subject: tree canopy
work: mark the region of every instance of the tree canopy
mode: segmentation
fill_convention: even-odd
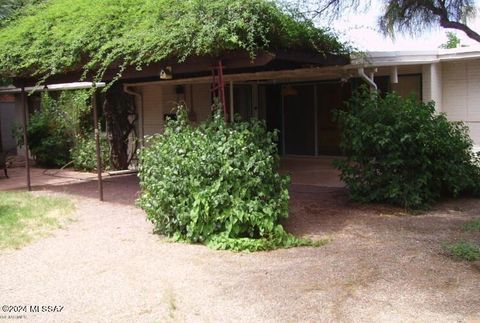
[[[480,42],[480,35],[467,25],[468,19],[472,18],[476,15],[475,0],[419,0],[415,1],[409,0],[389,0],[385,2],[385,10],[379,22],[381,28],[385,33],[392,34],[396,31],[405,31],[415,33],[427,28],[434,26],[439,26],[449,29],[454,29],[462,31],[470,38]]]
[[[393,36],[398,32],[409,32],[413,34],[420,32],[425,29],[437,26],[449,29],[453,29],[462,31],[470,38],[480,42],[480,34],[468,26],[468,20],[472,18],[476,15],[476,0],[379,0],[383,4],[383,8],[379,18],[379,28],[383,33]],[[345,10],[362,10],[372,6],[371,1],[349,0],[285,0],[285,1],[299,4],[307,15],[314,18],[335,18],[342,14]]]
[[[11,16],[16,13],[19,9],[25,6],[25,5],[40,1],[41,0],[0,0],[0,19],[5,19]]]
[[[440,45],[439,48],[446,49],[451,49],[456,48],[460,46],[461,42],[460,38],[453,32],[448,32],[446,33],[447,39],[447,41],[443,44]]]
[[[316,28],[311,21],[283,10],[272,1],[265,0],[76,0],[44,0],[27,5],[5,22],[0,30],[0,73],[8,77],[36,76],[43,77],[74,70],[93,71],[99,79],[107,68],[118,68],[120,73],[127,65],[140,68],[150,63],[170,59],[184,60],[189,57],[208,55],[217,56],[230,51],[245,50],[254,58],[257,50],[295,49],[313,51],[327,54],[344,54],[348,49],[329,30]]]

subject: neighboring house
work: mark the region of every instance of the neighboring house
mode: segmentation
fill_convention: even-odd
[[[253,69],[243,56],[232,56],[226,60],[224,75],[227,111],[238,114],[244,119],[255,117],[265,119],[269,129],[277,129],[281,132],[279,148],[282,155],[298,155],[315,156],[340,154],[338,125],[332,120],[332,110],[340,107],[350,97],[353,90],[363,82],[374,82],[380,91],[394,91],[404,96],[414,94],[424,101],[435,101],[437,111],[445,113],[451,121],[464,121],[470,127],[470,134],[476,145],[480,149],[480,49],[470,48],[428,51],[370,52],[360,58],[346,59],[313,57],[309,55],[278,53],[268,53],[258,58],[259,62]],[[201,122],[211,115],[212,96],[211,91],[212,77],[205,73],[211,65],[195,62],[169,66],[157,65],[138,74],[127,74],[123,82],[125,91],[135,96],[139,116],[138,133],[141,137],[163,132],[166,115],[170,114],[176,103],[183,102],[189,107],[193,121]],[[160,76],[160,70],[168,71],[169,75]],[[149,81],[140,81],[146,76],[150,76]],[[157,76],[152,78],[154,72]]]

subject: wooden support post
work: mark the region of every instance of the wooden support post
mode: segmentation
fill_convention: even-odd
[[[28,104],[26,95],[25,88],[26,87],[22,86],[21,91],[21,99],[23,111],[23,132],[25,152],[25,164],[27,176],[27,187],[28,191],[31,191],[31,185],[30,168],[29,151],[28,134],[27,130],[28,122]]]
[[[230,100],[230,121],[233,122],[234,122],[234,86],[233,81],[231,81],[229,82]]]
[[[99,200],[102,201],[104,200],[103,193],[102,164],[101,154],[100,139],[100,132],[98,123],[97,104],[97,98],[96,93],[97,95],[96,89],[92,96],[93,115],[94,131],[96,150],[97,171],[98,179],[98,186]]]

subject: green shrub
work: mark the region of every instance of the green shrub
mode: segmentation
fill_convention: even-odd
[[[246,250],[252,251],[315,244],[309,240],[296,238],[285,232],[279,221],[288,217],[289,178],[278,174],[278,160],[276,144],[276,133],[268,133],[264,124],[258,121],[240,122],[225,124],[222,116],[219,112],[210,120],[196,127],[189,125],[185,108],[179,108],[177,120],[168,120],[164,134],[151,137],[148,141],[148,148],[143,149],[140,154],[139,178],[142,191],[138,203],[146,212],[148,217],[155,225],[156,231],[176,240],[205,244],[215,249]]]
[[[472,152],[473,143],[468,134],[468,128],[462,123],[453,123],[448,121],[444,114],[435,114],[434,103],[423,103],[415,97],[403,98],[392,92],[383,97],[364,88],[354,94],[344,111],[337,111],[336,115],[342,128],[341,148],[346,156],[345,160],[336,161],[336,165],[341,171],[341,177],[349,189],[352,199],[361,202],[384,202],[404,207],[408,209],[424,209],[443,196],[455,197],[467,193],[479,194],[480,179],[479,156]]]
[[[66,164],[70,161],[70,150],[73,145],[73,138],[71,130],[65,121],[65,117],[63,112],[55,100],[51,98],[48,94],[42,95],[42,106],[40,110],[34,112],[30,117],[27,129],[29,141],[29,148],[36,162],[41,166],[47,167],[62,166]]]
[[[475,261],[480,259],[480,248],[472,243],[466,242],[461,242],[457,243],[451,244],[445,246],[444,248],[449,254],[458,259],[470,261]]]
[[[92,130],[89,126],[85,126],[85,116],[91,118],[90,113],[90,107],[87,103],[89,96],[88,90],[78,90],[76,91],[64,91],[56,98],[52,97],[48,92],[43,93],[41,99],[41,107],[30,116],[27,128],[29,143],[29,147],[34,159],[40,166],[51,167],[60,167],[65,165],[71,161],[70,151],[72,150],[75,144],[75,137]],[[23,131],[23,127],[18,124],[13,129],[12,133],[20,147],[24,144]]]
[[[97,169],[96,158],[96,149],[95,140],[92,134],[91,136],[76,136],[75,144],[71,150],[71,157],[73,161],[74,168],[78,170],[92,171]],[[100,139],[101,152],[102,164],[104,170],[108,169],[110,164],[110,148],[107,140],[103,135]]]

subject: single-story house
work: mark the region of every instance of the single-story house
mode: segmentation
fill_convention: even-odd
[[[437,111],[445,113],[451,121],[464,121],[468,126],[476,147],[480,148],[480,48],[460,48],[447,50],[382,52],[370,52],[360,58],[352,58],[348,64],[331,66],[289,69],[270,71],[225,74],[226,90],[226,103],[230,112],[238,114],[245,119],[254,117],[266,120],[268,128],[280,130],[280,151],[282,155],[303,155],[314,156],[339,154],[339,130],[337,125],[332,119],[332,110],[340,107],[350,96],[353,89],[359,85],[361,80],[371,79],[380,91],[393,91],[405,96],[414,93],[423,101],[435,101]],[[191,109],[194,121],[202,121],[209,117],[211,111],[212,97],[211,93],[212,77],[201,77],[162,79],[145,82],[128,82],[124,84],[125,90],[135,95],[140,119],[138,132],[141,137],[163,132],[165,118],[171,111],[176,102],[184,102]]]
[[[246,120],[253,117],[265,120],[269,129],[278,129],[280,133],[279,151],[283,155],[321,156],[326,155],[339,155],[339,127],[332,119],[332,110],[340,107],[362,81],[381,91],[394,91],[404,96],[414,94],[424,101],[434,101],[438,112],[445,113],[451,121],[464,121],[468,126],[476,149],[480,149],[480,48],[464,48],[420,51],[371,52],[349,59],[331,57],[327,58],[281,53],[268,53],[258,58],[255,65],[251,68],[248,58],[237,54],[225,60],[224,73],[225,99],[230,119],[236,113]],[[132,74],[123,83],[124,91],[134,96],[139,117],[137,133],[142,137],[162,132],[165,120],[177,103],[184,102],[190,110],[192,120],[198,122],[205,120],[210,116],[213,97],[211,89],[213,80],[212,75],[205,75],[205,64],[200,66],[196,60],[194,65],[188,63],[156,66],[158,76],[144,81],[146,72],[152,74],[152,69]],[[18,98],[16,115],[19,123],[22,107]]]
[[[244,119],[255,117],[265,120],[269,129],[278,129],[280,133],[279,151],[283,155],[321,156],[339,154],[339,128],[332,118],[332,111],[340,107],[360,84],[365,83],[383,92],[395,91],[403,95],[414,93],[423,101],[435,101],[437,110],[446,114],[451,121],[466,121],[476,146],[480,146],[480,107],[476,107],[480,97],[480,49],[472,47],[446,50],[386,52],[369,52],[354,56],[347,54],[352,51],[327,30],[315,27],[313,23],[288,12],[269,0],[195,2],[153,2],[145,0],[106,1],[100,2],[92,0],[73,4],[67,0],[55,0],[38,7],[29,7],[0,30],[0,74],[13,79],[16,90],[39,84],[46,85],[48,91],[54,84],[84,81],[109,83],[114,79],[123,90],[134,97],[138,118],[136,125],[139,138],[163,131],[165,120],[176,103],[183,102],[189,107],[192,121],[200,122],[210,116],[214,87],[224,102],[225,115],[232,120],[236,113]],[[17,116],[19,121],[23,119],[21,97],[25,98],[30,112],[38,105],[34,98],[17,94]]]

